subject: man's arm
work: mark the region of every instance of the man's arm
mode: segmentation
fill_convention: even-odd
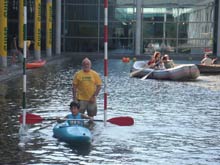
[[[97,85],[96,88],[96,90],[94,94],[92,95],[96,97],[96,95],[97,97],[101,89],[101,85]]]

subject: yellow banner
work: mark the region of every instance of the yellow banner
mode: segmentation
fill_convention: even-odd
[[[46,11],[47,12],[46,15],[46,47],[47,49],[52,47],[52,2],[47,2]]]
[[[34,19],[35,23],[35,25],[34,29],[35,27],[34,34],[34,40],[35,44],[34,45],[35,51],[40,51],[41,47],[41,0],[35,0],[35,21]]]
[[[0,26],[1,24],[0,29],[0,55],[6,57],[7,55],[7,33],[8,29],[7,24],[7,0],[1,0],[0,3]]]
[[[1,43],[3,43],[4,40],[3,37],[3,28],[4,27],[0,26],[0,54],[1,56],[3,53],[3,44],[2,45]],[[3,21],[3,1],[0,0],[0,25],[1,25]]]
[[[18,37],[19,41],[19,47],[21,48],[25,47],[23,46],[24,44],[24,0],[19,0],[19,33]]]

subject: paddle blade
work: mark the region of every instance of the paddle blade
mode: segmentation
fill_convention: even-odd
[[[26,124],[32,124],[39,123],[43,121],[43,118],[38,115],[27,113],[26,116]],[[20,123],[23,123],[23,115],[20,115],[19,120]]]
[[[116,125],[123,126],[130,126],[134,124],[134,119],[130,117],[117,117],[109,119],[106,121]]]
[[[144,79],[148,78],[148,76],[150,76],[153,71],[150,72],[143,77],[142,76],[141,80],[146,80]]]
[[[134,76],[138,73],[144,70],[146,68],[142,68],[142,69],[137,70],[130,73],[130,77],[133,77]]]

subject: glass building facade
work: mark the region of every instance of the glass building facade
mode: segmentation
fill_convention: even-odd
[[[141,49],[140,54],[152,54],[153,51],[157,50],[163,52],[163,53],[187,55],[189,54],[193,55],[202,54],[205,52],[212,52],[213,50],[215,38],[215,20],[216,0],[142,0],[140,17],[141,21],[141,27],[137,30],[136,23],[137,18],[136,11],[137,5],[136,0],[108,0],[109,4],[108,9],[108,43],[109,53],[116,53],[126,52],[134,54],[135,50],[136,34],[136,30],[141,31],[140,45]],[[62,48],[62,52],[89,52],[104,53],[104,0],[62,0]],[[9,3],[9,30],[10,34],[17,33],[17,29],[13,27],[18,25],[18,16],[17,12],[18,8],[18,0],[12,0],[12,3]],[[32,0],[28,0],[27,6],[28,10],[28,38],[33,39],[34,1]],[[41,48],[45,51],[45,1],[42,0],[42,44]],[[54,20],[53,29],[53,38],[55,35],[55,1],[53,1],[53,14]]]

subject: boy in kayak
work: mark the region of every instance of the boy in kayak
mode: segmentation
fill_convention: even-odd
[[[78,125],[82,125],[84,124],[83,120],[79,120],[82,119],[90,119],[92,122],[93,118],[88,116],[88,115],[83,114],[79,112],[80,105],[76,102],[72,101],[70,104],[70,108],[71,114],[69,114],[62,119],[58,118],[57,121],[58,123],[65,122],[63,121],[68,120],[68,122],[69,125],[73,125],[77,124]],[[75,118],[77,120],[74,120]],[[71,119],[69,120],[67,119]],[[72,118],[73,120],[71,120]]]

